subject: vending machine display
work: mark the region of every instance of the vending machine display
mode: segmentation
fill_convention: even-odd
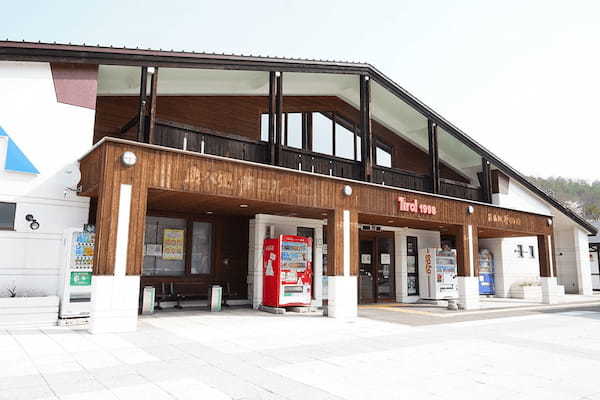
[[[309,306],[311,301],[312,265],[312,239],[303,237],[288,235],[282,235],[277,238],[264,240],[263,253],[263,305],[273,307],[300,306]]]
[[[479,255],[479,293],[486,295],[491,295],[495,294],[494,265],[493,258],[493,254],[487,249],[481,249]]]
[[[85,317],[89,316],[90,310],[92,274],[95,234],[82,231],[78,229],[70,229],[65,232],[64,238],[65,256],[65,260],[62,271],[62,278],[60,288],[60,318],[66,318]]]
[[[420,265],[423,267],[419,270],[419,293],[421,298],[435,300],[453,298],[457,297],[457,282],[456,277],[457,273],[456,250],[446,249],[427,248],[419,250]]]

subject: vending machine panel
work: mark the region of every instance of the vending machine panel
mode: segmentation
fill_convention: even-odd
[[[62,278],[60,288],[60,307],[59,318],[87,317],[90,313],[91,289],[93,260],[95,239],[95,234],[76,229],[67,229],[64,235],[65,260],[62,270]]]
[[[419,271],[419,293],[421,298],[434,300],[443,299],[454,298],[458,296],[456,275],[457,275],[456,250],[446,249],[427,248],[419,250],[421,268]]]
[[[493,255],[488,249],[482,249],[479,254],[479,290],[480,294],[489,295],[495,294],[494,264]]]
[[[273,307],[298,306],[310,306],[312,289],[312,239],[303,237],[288,235],[282,235],[277,238],[265,240],[263,250],[263,305]]]

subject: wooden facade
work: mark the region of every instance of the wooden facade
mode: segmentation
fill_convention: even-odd
[[[112,274],[114,270],[117,216],[120,184],[132,184],[132,199],[127,257],[127,274],[139,275],[142,269],[144,222],[151,204],[157,208],[185,209],[192,213],[202,214],[207,210],[244,217],[262,213],[328,219],[328,235],[330,254],[327,274],[339,276],[342,272],[342,210],[350,211],[351,241],[351,274],[357,274],[358,240],[358,223],[371,223],[439,230],[443,228],[456,235],[460,266],[459,272],[463,274],[477,273],[467,268],[471,256],[477,266],[476,251],[469,255],[466,234],[470,226],[474,237],[543,236],[553,235],[550,217],[423,193],[412,192],[373,184],[348,180],[206,155],[116,139],[106,138],[80,161],[82,174],[82,194],[98,198],[96,222],[97,232],[94,273],[99,275]],[[131,151],[138,157],[135,166],[127,167],[121,161],[121,155],[126,151]],[[344,195],[343,188],[348,184],[353,188],[351,196]]]

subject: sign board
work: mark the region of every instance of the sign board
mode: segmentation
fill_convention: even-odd
[[[70,285],[73,286],[90,286],[91,284],[92,276],[92,272],[76,271],[70,273]]]
[[[404,196],[399,196],[397,200],[398,204],[398,210],[404,212],[408,212],[416,214],[436,215],[437,211],[436,207],[429,204],[419,203],[417,199],[412,200],[414,201],[408,201]]]
[[[145,249],[145,255],[148,256],[157,257],[161,257],[162,255],[162,245],[158,244],[146,244]]]
[[[185,231],[182,229],[164,229],[163,239],[162,258],[165,260],[183,260],[184,248],[184,236]]]

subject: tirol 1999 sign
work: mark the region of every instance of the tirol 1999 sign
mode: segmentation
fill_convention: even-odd
[[[399,211],[408,212],[419,214],[436,215],[437,212],[436,207],[428,204],[418,203],[417,198],[412,201],[407,201],[405,197],[399,196],[397,200],[398,202],[398,207]]]

